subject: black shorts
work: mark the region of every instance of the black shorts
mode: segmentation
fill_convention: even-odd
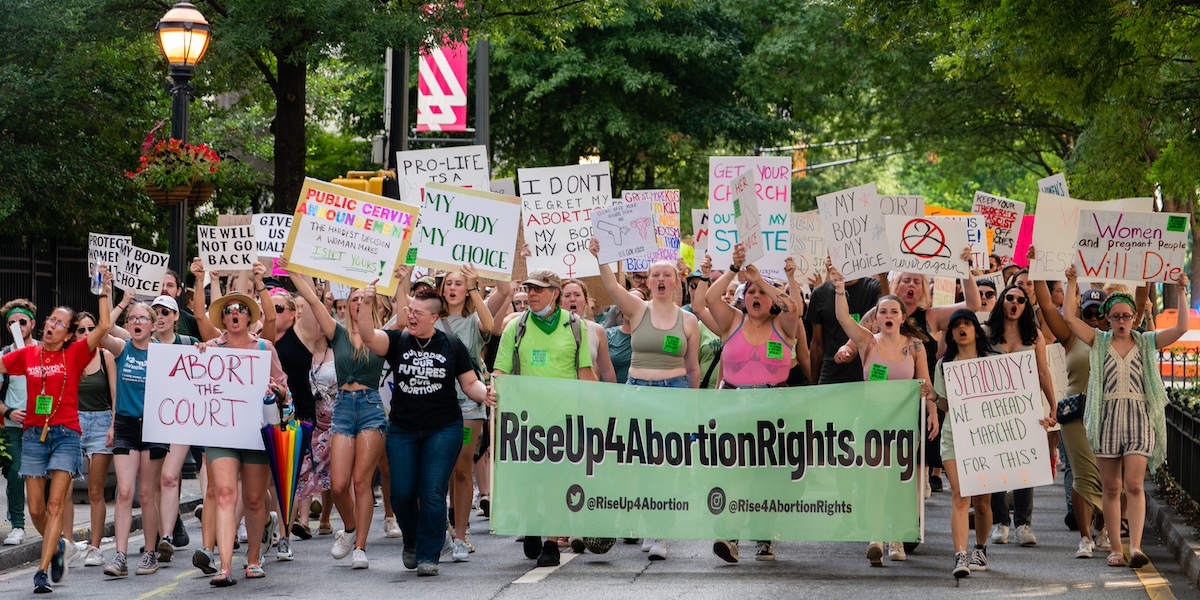
[[[148,452],[151,460],[163,459],[169,453],[169,444],[161,443],[147,443],[142,440],[142,419],[129,417],[117,414],[114,420],[114,442],[113,455],[128,455],[131,451]]]

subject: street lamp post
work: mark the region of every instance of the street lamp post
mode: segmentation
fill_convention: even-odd
[[[190,92],[194,89],[190,84],[196,64],[203,58],[209,44],[211,29],[208,22],[192,3],[182,2],[174,5],[157,23],[156,30],[159,45],[170,66],[172,105],[172,137],[187,143],[188,137]],[[186,256],[187,240],[186,217],[188,208],[186,199],[170,207],[169,243],[170,267],[182,276],[187,272]]]

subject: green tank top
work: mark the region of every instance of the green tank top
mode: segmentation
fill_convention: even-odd
[[[338,386],[354,383],[361,384],[376,390],[380,385],[385,359],[373,353],[369,349],[365,349],[365,357],[355,359],[355,349],[348,331],[342,324],[336,324],[335,333],[330,343],[334,356],[334,362]]]
[[[665,370],[684,368],[687,349],[687,341],[684,329],[684,312],[680,307],[676,312],[676,323],[668,330],[661,330],[654,327],[649,305],[641,320],[631,334],[630,344],[632,349],[630,368],[639,368]]]
[[[81,377],[78,387],[78,402],[80,411],[108,411],[112,409],[112,403],[108,378],[104,366],[104,357],[101,356],[101,368],[94,373]]]

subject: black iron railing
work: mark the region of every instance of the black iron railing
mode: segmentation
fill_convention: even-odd
[[[1200,417],[1173,403],[1168,403],[1166,407],[1167,471],[1180,487],[1184,491],[1193,499],[1200,499]]]

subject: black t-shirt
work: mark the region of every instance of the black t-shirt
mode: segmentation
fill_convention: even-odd
[[[390,413],[391,423],[408,430],[438,429],[463,419],[454,383],[459,375],[473,371],[473,365],[468,348],[456,337],[437,330],[424,346],[407,331],[388,330],[389,346],[387,360],[396,373]]]
[[[312,389],[310,378],[312,367],[312,354],[292,327],[288,329],[275,345],[281,366],[286,375],[290,384],[289,388],[293,396],[295,414],[298,420],[315,421],[316,417],[316,401]]]
[[[180,334],[200,338],[199,328],[196,319],[189,308],[183,308],[179,313],[179,317],[176,326],[176,332]]]
[[[849,339],[836,318],[834,288],[830,282],[826,281],[813,290],[810,301],[811,324],[822,326],[823,338],[823,357],[819,380],[819,384],[857,382],[863,380],[861,359],[857,358],[846,364],[837,364],[833,358],[840,347],[846,343]],[[881,291],[879,281],[873,277],[858,279],[856,284],[846,286],[847,298],[850,313],[857,320],[877,304]]]

